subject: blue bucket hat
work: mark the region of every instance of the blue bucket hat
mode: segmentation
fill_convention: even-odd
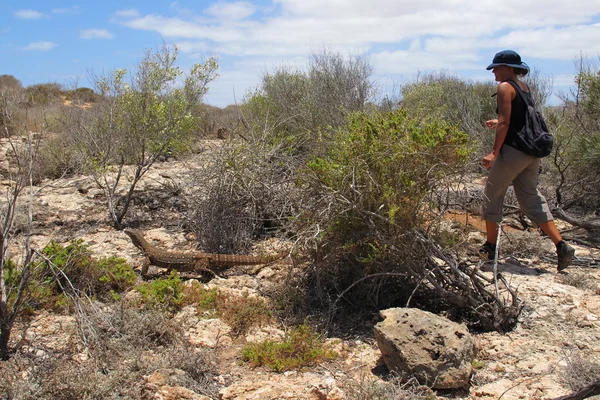
[[[485,70],[490,70],[499,65],[505,65],[510,67],[523,69],[529,71],[529,67],[526,63],[522,62],[519,54],[512,50],[504,50],[495,54],[493,61]]]

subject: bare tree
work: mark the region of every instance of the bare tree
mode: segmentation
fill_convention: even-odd
[[[22,310],[30,279],[34,252],[31,248],[29,239],[31,232],[32,210],[32,200],[36,193],[33,190],[33,171],[38,147],[30,132],[26,132],[25,141],[11,139],[8,128],[9,124],[3,126],[2,136],[8,145],[10,161],[8,167],[7,173],[10,179],[10,185],[6,187],[0,207],[0,360],[5,360],[9,358],[9,342],[12,328],[17,317]],[[23,254],[20,267],[16,265],[8,256],[8,248],[14,237],[15,220],[19,203],[23,198],[27,194],[27,229],[24,236],[24,242],[22,246]],[[10,123],[20,99],[8,90],[0,90],[0,114],[3,120]],[[26,129],[21,128],[21,134]]]

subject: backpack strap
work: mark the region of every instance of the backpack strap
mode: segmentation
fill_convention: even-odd
[[[514,81],[509,79],[502,82],[507,82],[513,86],[524,101],[525,103],[526,104],[530,106],[535,108],[535,105],[533,99],[531,95],[531,92],[527,93],[523,91],[523,90],[518,83]]]

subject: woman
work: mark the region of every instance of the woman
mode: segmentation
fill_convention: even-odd
[[[503,202],[508,187],[512,182],[521,210],[547,234],[556,246],[558,259],[557,271],[563,271],[571,262],[576,251],[564,241],[554,222],[545,198],[537,188],[540,159],[526,154],[516,148],[514,141],[515,134],[525,125],[525,114],[527,107],[524,101],[509,81],[513,81],[522,88],[526,96],[531,96],[528,85],[518,80],[519,76],[524,76],[529,72],[529,68],[521,59],[520,55],[511,50],[505,50],[496,54],[492,63],[486,68],[493,71],[497,83],[497,105],[498,119],[486,121],[486,127],[495,128],[495,139],[492,151],[482,159],[484,167],[490,170],[485,189],[484,216],[487,234],[486,242],[479,252],[490,259],[494,259],[498,230],[498,224],[502,219]]]

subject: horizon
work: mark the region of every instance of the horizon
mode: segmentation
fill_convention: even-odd
[[[136,0],[120,3],[110,0],[98,4],[48,3],[38,0],[26,2],[11,1],[0,3],[0,48],[2,52],[0,74],[12,75],[25,86],[56,82],[66,87],[94,87],[88,77],[121,68],[130,69],[143,58],[146,50],[159,48],[163,43],[176,45],[180,51],[177,65],[185,71],[193,64],[214,55],[219,58],[219,77],[210,84],[204,103],[219,107],[240,103],[248,91],[259,86],[263,75],[283,67],[305,71],[310,57],[324,49],[344,55],[367,57],[373,70],[372,78],[383,95],[394,95],[400,85],[413,81],[418,75],[443,72],[465,80],[493,82],[493,75],[485,69],[497,51],[515,49],[530,67],[545,77],[552,77],[554,91],[549,103],[555,103],[561,93],[566,93],[573,87],[576,70],[575,61],[581,57],[596,62],[600,53],[600,1],[577,0],[570,3],[536,0],[524,5],[514,0],[506,0],[502,6],[479,0],[430,0],[419,2],[376,0],[369,3],[357,0],[200,1],[185,1],[149,4]]]

